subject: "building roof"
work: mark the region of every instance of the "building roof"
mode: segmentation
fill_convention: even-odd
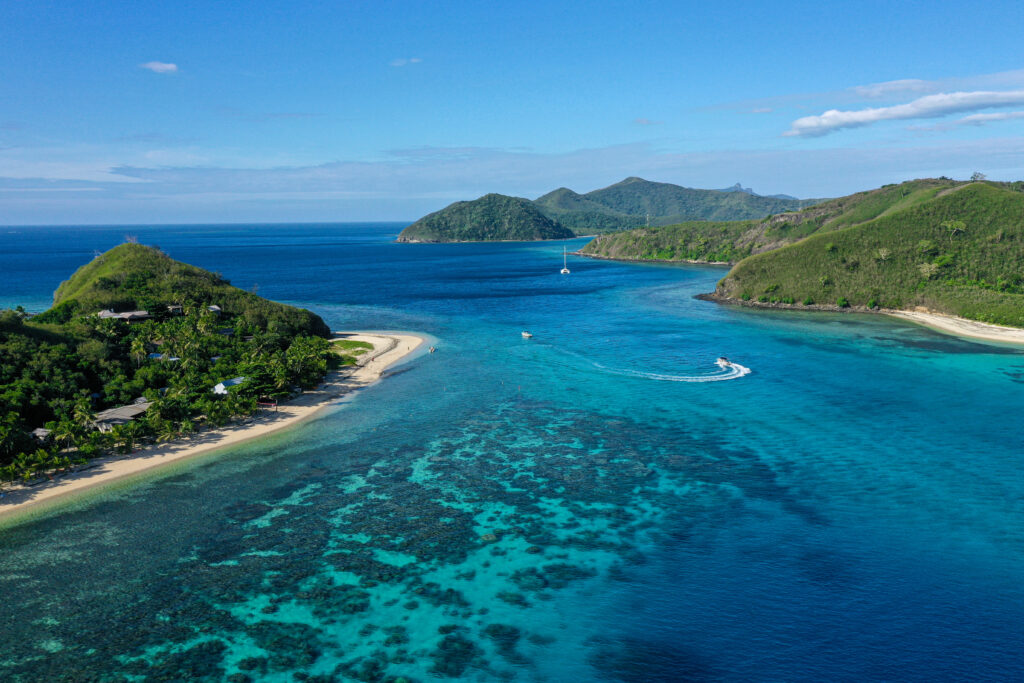
[[[102,411],[95,415],[95,422],[128,422],[147,411],[150,406],[150,401],[143,399],[142,402],[138,402]]]
[[[225,380],[217,384],[212,391],[217,394],[226,394],[228,388],[239,385],[246,381],[248,377],[238,377],[226,380]]]
[[[137,320],[151,317],[148,311],[144,310],[128,311],[116,313],[111,309],[98,312],[97,314],[99,318],[106,319]]]

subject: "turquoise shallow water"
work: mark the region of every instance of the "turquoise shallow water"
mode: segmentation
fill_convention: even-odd
[[[1024,678],[1024,439],[1024,355],[1016,349],[964,341],[883,317],[739,311],[692,299],[725,273],[721,268],[632,265],[572,259],[572,276],[559,276],[561,244],[403,245],[390,244],[400,225],[196,226],[129,229],[177,258],[222,272],[237,285],[317,310],[334,328],[421,330],[437,338],[438,351],[394,368],[388,378],[302,427],[0,533],[0,678],[15,680],[297,680],[295,674],[328,680],[1010,680]],[[0,304],[42,308],[59,281],[97,250],[118,243],[126,228],[18,228],[0,235]],[[748,376],[716,382],[720,354],[751,368]]]

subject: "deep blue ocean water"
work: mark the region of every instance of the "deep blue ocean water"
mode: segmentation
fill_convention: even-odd
[[[693,299],[726,272],[714,267],[625,264],[570,258],[571,276],[560,276],[562,242],[398,246],[396,224],[0,228],[0,305],[45,309],[56,286],[80,265],[132,234],[178,259],[225,274],[235,285],[315,310],[335,329],[406,330],[430,334],[438,352],[416,356],[378,383],[299,427],[80,502],[52,515],[0,532],[0,680],[289,680],[322,675],[320,680],[721,681],[1024,680],[1024,353],[1015,348],[962,340],[881,316],[737,310]],[[721,381],[714,359],[723,354],[751,369],[749,375]]]

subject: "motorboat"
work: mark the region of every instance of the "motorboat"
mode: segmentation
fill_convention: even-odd
[[[733,364],[728,358],[723,356],[724,357],[720,357],[716,360],[716,364],[723,369],[732,368]]]
[[[533,337],[533,336],[530,332],[526,331],[522,331],[521,334],[524,339],[528,339]]]

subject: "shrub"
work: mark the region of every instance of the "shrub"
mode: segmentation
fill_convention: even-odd
[[[814,304],[814,300],[810,297],[808,295],[803,301],[803,305],[808,306],[812,305]]]
[[[751,299],[751,296],[749,292],[743,292],[741,296],[741,300],[747,301]]]
[[[782,304],[783,303],[790,304],[794,304],[795,302],[793,298],[791,297],[785,297],[781,299]]]
[[[875,298],[870,298],[867,304],[868,308],[873,309],[875,309],[879,307],[878,300]]]
[[[836,302],[838,306],[842,308],[846,308],[850,306],[849,301],[844,297],[839,297]]]
[[[825,251],[829,253],[833,253],[837,252],[837,248],[835,244],[831,242],[828,242],[825,247]]]
[[[769,297],[766,295],[762,295],[758,297],[758,301],[764,303],[770,302],[769,301]]]

